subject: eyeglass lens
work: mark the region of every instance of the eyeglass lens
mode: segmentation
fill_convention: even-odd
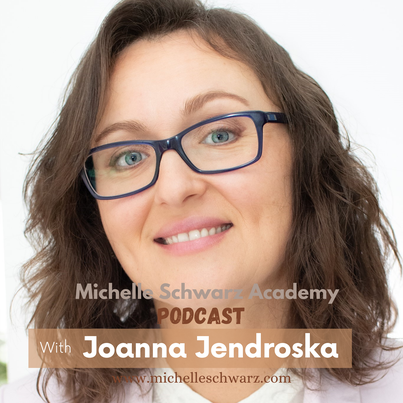
[[[250,117],[242,116],[237,116],[212,122],[198,127],[185,134],[181,140],[182,149],[193,165],[201,171],[217,171],[235,168],[248,163],[256,157],[259,147],[258,135],[254,121]],[[149,144],[133,144],[124,146],[118,146],[97,151],[90,155],[86,163],[86,172],[94,190],[98,195],[107,197],[121,195],[139,190],[149,185],[153,180],[157,167],[157,157],[155,149]]]

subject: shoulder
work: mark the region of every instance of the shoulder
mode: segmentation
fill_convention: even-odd
[[[403,391],[403,348],[395,350],[378,352],[378,356],[384,363],[391,363],[388,369],[382,370],[374,374],[374,381],[365,385],[357,386],[349,385],[334,379],[327,379],[322,382],[320,391],[314,390],[316,385],[309,385],[313,390],[306,390],[304,402],[315,403],[337,403],[341,402],[362,403],[378,403],[382,401],[386,401],[392,403],[400,401]]]
[[[38,373],[33,373],[29,375],[9,384],[5,385],[0,388],[0,403],[12,403],[16,402],[33,403],[43,403],[43,400],[40,396],[37,390],[36,386]],[[49,396],[55,398],[54,393],[55,391],[53,386],[52,390]],[[54,401],[60,403],[63,401],[59,394],[59,398]]]
[[[389,362],[394,364],[388,369],[380,372],[375,382],[362,386],[361,387],[361,394],[363,403],[370,402],[379,402],[385,400],[389,402],[397,401],[396,398],[400,399],[403,395],[403,348],[397,349],[399,350],[385,351],[381,352],[381,357],[385,362]]]
[[[18,402],[31,403],[43,403],[44,401],[39,394],[37,390],[37,385],[38,371],[9,384],[0,387],[0,403],[14,403]],[[133,384],[127,384],[124,388],[124,398],[121,403],[129,402],[144,403],[151,403],[152,397],[152,393],[148,393],[145,391],[141,392],[137,386]],[[66,397],[62,386],[52,377],[46,390],[50,403],[66,403],[72,400]],[[114,399],[112,403],[116,403]]]

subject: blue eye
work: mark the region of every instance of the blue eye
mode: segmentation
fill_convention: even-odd
[[[203,143],[210,144],[221,144],[226,143],[232,141],[235,137],[235,135],[229,131],[223,130],[212,131],[204,140]]]
[[[118,168],[121,168],[132,167],[138,164],[147,158],[148,156],[140,152],[136,151],[125,151],[116,157],[113,162],[112,165]]]

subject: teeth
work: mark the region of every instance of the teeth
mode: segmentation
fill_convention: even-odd
[[[201,236],[201,234],[199,230],[193,230],[189,232],[189,240],[191,241],[197,239],[199,239]]]
[[[229,229],[233,225],[229,224],[225,224],[220,226],[212,228],[208,230],[204,228],[200,230],[193,230],[188,233],[182,233],[166,238],[161,238],[164,244],[168,245],[176,243],[192,241],[200,238],[214,235]]]
[[[189,241],[189,237],[188,233],[180,233],[182,234],[178,234],[178,242],[185,242]]]

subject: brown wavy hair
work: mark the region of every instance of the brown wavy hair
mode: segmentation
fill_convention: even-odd
[[[64,103],[57,120],[51,129],[50,139],[42,145],[32,163],[25,185],[25,195],[29,210],[26,232],[36,249],[36,255],[23,266],[22,281],[35,308],[30,324],[38,328],[154,328],[156,320],[152,301],[145,299],[127,302],[100,299],[84,300],[75,298],[76,285],[97,282],[100,288],[107,288],[108,283],[113,283],[115,288],[131,288],[131,282],[113,253],[104,231],[95,199],[89,194],[80,178],[80,172],[89,151],[93,132],[103,112],[111,72],[120,53],[130,44],[140,39],[154,39],[178,30],[185,30],[202,38],[210,47],[224,56],[241,61],[250,67],[261,81],[266,93],[287,115],[289,135],[293,145],[293,224],[286,254],[287,279],[301,288],[341,289],[332,306],[325,300],[293,300],[288,325],[295,328],[350,328],[353,335],[353,357],[351,369],[329,369],[330,374],[342,381],[357,385],[370,381],[374,370],[382,367],[383,363],[370,361],[370,353],[374,348],[383,347],[383,340],[393,324],[397,314],[388,290],[386,274],[387,257],[392,254],[400,262],[393,231],[378,202],[378,191],[373,178],[363,164],[352,154],[348,140],[342,135],[331,103],[325,93],[314,80],[296,67],[287,52],[246,16],[226,9],[208,8],[197,0],[125,0],[116,5],[105,19],[97,36],[82,59],[69,84]],[[137,374],[139,369],[71,369],[63,371],[50,369],[43,376],[42,392],[46,398],[46,386],[52,374],[64,383],[67,396],[74,402],[110,401],[121,386],[111,383],[112,376]],[[305,370],[294,370],[305,380],[309,373]]]

